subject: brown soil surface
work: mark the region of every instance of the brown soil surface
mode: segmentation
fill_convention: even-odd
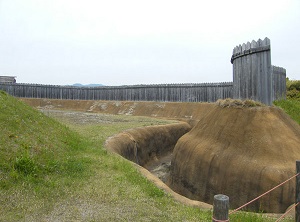
[[[179,138],[190,130],[191,128],[189,124],[182,122],[183,123],[167,124],[169,125],[151,126],[131,129],[118,134],[112,137],[107,140],[105,145],[107,149],[116,153],[124,157],[129,160],[138,164],[143,167],[148,168],[147,166],[152,166],[152,168],[159,164],[161,158],[166,158],[173,150]]]
[[[164,182],[165,183],[166,183],[169,177],[171,164],[172,154],[173,153],[169,153],[163,156],[158,159],[152,161],[148,163],[145,167],[147,169],[154,175]]]
[[[295,162],[300,159],[300,126],[292,120],[281,110],[275,107],[260,107],[256,108],[226,107],[214,106],[206,116],[200,120],[196,126],[179,140],[174,150],[171,169],[171,174],[169,183],[171,188],[182,195],[212,204],[214,194],[222,193],[229,196],[231,207],[235,208],[240,206],[279,184],[295,174]],[[283,213],[295,200],[295,179],[248,206],[248,210]]]
[[[141,116],[157,117],[181,120],[185,121],[192,125],[195,125],[197,121],[207,114],[210,110],[212,104],[206,103],[192,103],[170,102],[148,102],[126,101],[102,101],[80,100],[70,100],[48,99],[20,98],[22,99],[19,99],[25,102],[31,106],[40,108],[45,109],[58,109],[79,111],[101,113],[106,113],[118,115],[119,114]]]

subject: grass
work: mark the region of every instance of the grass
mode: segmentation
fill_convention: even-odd
[[[224,108],[225,107],[258,107],[265,106],[265,105],[257,101],[251,100],[246,100],[232,99],[228,98],[226,99],[220,99],[216,101],[216,104]]]
[[[274,105],[275,105],[282,108],[291,118],[300,124],[300,101],[298,100],[280,100],[278,101],[274,101]]]
[[[0,207],[0,221],[211,221],[212,212],[186,206],[174,201],[170,196],[159,189],[141,175],[131,163],[116,155],[107,153],[102,146],[107,137],[129,128],[155,124],[164,124],[169,121],[140,117],[135,117],[89,114],[93,121],[86,121],[82,122],[82,118],[71,118],[74,113],[70,115],[56,112],[48,112],[44,114],[18,101],[12,97],[0,91]],[[231,221],[275,221],[260,215],[243,212],[232,216]],[[80,116],[84,114],[76,113]]]

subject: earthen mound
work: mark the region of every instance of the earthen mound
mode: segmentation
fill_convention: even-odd
[[[178,123],[159,126],[151,126],[131,129],[118,134],[108,139],[105,146],[107,149],[120,155],[131,161],[136,163],[139,165],[147,168],[147,165],[154,161],[158,161],[162,157],[172,153],[175,145],[180,137],[186,133],[191,129],[190,125],[184,122]]]
[[[215,105],[206,116],[202,118],[191,131],[180,138],[174,149],[169,182],[169,186],[175,191],[189,198],[212,204],[214,195],[221,193],[229,196],[231,209],[242,205],[289,178],[295,174],[295,161],[300,159],[300,126],[281,110],[274,107],[258,107],[252,108],[238,107],[223,107]],[[291,181],[245,208],[249,210],[282,213],[295,201],[295,179]]]

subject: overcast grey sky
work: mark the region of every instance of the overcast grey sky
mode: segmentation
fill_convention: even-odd
[[[237,45],[261,38],[269,37],[271,41],[272,64],[286,68],[288,78],[293,79],[300,79],[300,0],[252,0],[248,1],[238,0],[133,0],[0,0],[0,75],[8,75],[17,76],[17,82],[65,85],[66,84],[80,83],[84,84],[97,83],[108,85],[153,84],[162,83],[192,83],[232,81],[232,67],[230,60],[233,48]]]

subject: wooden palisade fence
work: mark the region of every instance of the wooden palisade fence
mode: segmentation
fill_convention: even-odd
[[[190,102],[214,102],[218,99],[223,98],[228,98],[232,97],[232,83],[213,83],[191,84],[169,84],[147,85],[117,86],[86,87],[59,86],[47,85],[25,84],[0,84],[0,90],[3,90],[14,96],[21,97],[38,98],[61,99],[95,100],[143,101],[167,101]]]
[[[272,101],[279,99],[286,99],[286,71],[284,68],[275,66],[272,66],[272,70],[273,76],[272,75],[273,81],[273,90]]]
[[[271,65],[270,44],[270,40],[267,38],[253,42],[237,46],[234,48],[231,60],[233,67],[233,82],[213,83],[172,84],[141,85],[121,86],[82,87],[45,85],[10,83],[0,81],[0,90],[3,90],[12,95],[18,97],[61,99],[94,100],[145,101],[165,101],[188,102],[214,102],[220,99],[230,98],[243,99],[251,99],[262,102],[269,105],[275,100],[281,98],[285,98],[286,70],[282,68]]]
[[[259,39],[259,40],[245,43],[234,48],[231,62],[233,65],[233,98],[240,99],[252,99],[266,104],[271,105],[274,100],[281,98],[285,98],[285,93],[286,73],[285,69],[271,65],[271,53],[270,40],[266,38],[263,40]]]
[[[14,76],[0,76],[0,83],[16,83],[16,80]]]

